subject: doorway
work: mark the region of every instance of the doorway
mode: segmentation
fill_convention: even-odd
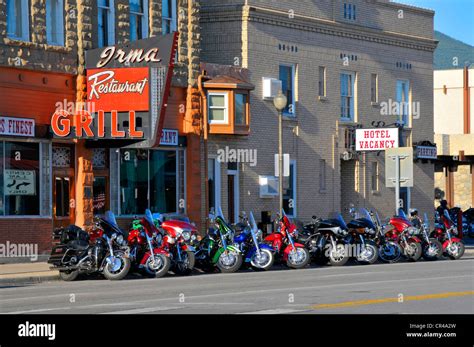
[[[228,199],[228,223],[237,223],[239,220],[239,177],[238,166],[236,162],[232,162],[228,164],[227,177],[227,193]]]
[[[75,223],[75,210],[76,206],[75,195],[75,184],[74,159],[74,150],[73,146],[61,145],[54,145],[52,149],[53,183],[53,227],[55,228],[68,226]]]

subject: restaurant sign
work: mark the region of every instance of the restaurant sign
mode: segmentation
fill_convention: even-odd
[[[356,151],[381,151],[390,148],[398,148],[399,144],[398,132],[398,128],[374,128],[372,129],[356,129]]]
[[[0,116],[0,135],[22,136],[29,137],[35,137],[35,123],[34,119],[6,117]]]

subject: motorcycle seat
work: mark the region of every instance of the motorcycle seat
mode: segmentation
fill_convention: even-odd
[[[89,247],[89,243],[85,241],[81,240],[74,240],[68,243],[68,247],[69,247],[76,250],[81,251],[85,250]]]

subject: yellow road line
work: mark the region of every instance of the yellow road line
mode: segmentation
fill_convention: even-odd
[[[474,291],[465,291],[463,292],[450,292],[434,294],[430,294],[411,296],[403,296],[403,298],[393,297],[389,298],[373,299],[354,301],[350,301],[330,304],[320,304],[311,306],[311,309],[321,309],[334,308],[347,307],[367,305],[387,303],[391,302],[395,302],[416,301],[434,299],[439,299],[453,297],[460,297],[465,296],[474,295]],[[403,299],[403,301],[399,300]]]

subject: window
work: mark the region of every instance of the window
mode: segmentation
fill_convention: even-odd
[[[99,0],[98,3],[98,47],[101,47],[115,44],[115,27],[114,4],[114,0]]]
[[[209,123],[214,124],[228,124],[228,93],[219,93],[213,92],[208,94],[209,106],[209,113],[208,111],[209,119]]]
[[[371,102],[376,103],[378,102],[378,75],[376,74],[371,74]]]
[[[162,34],[168,34],[177,31],[177,15],[176,0],[162,0]]]
[[[356,20],[356,5],[348,3],[344,3],[343,6],[344,19],[355,20]]]
[[[296,215],[296,161],[292,160],[290,162],[290,173],[289,177],[285,177],[283,183],[284,181],[283,192],[283,208],[288,216],[295,217]]]
[[[152,212],[169,213],[179,211],[178,203],[180,199],[184,199],[180,192],[184,192],[184,189],[179,189],[180,176],[185,174],[180,169],[180,163],[184,161],[184,151],[180,150],[156,150],[134,149],[122,149],[120,152],[120,215],[129,215],[142,214],[148,207]]]
[[[326,68],[321,66],[319,68],[319,74],[318,91],[318,95],[323,97],[326,96]]]
[[[3,142],[0,147],[3,151],[0,154],[0,167],[1,171],[0,180],[1,189],[0,204],[0,210],[2,215],[40,215],[40,143],[18,142]]]
[[[324,159],[320,159],[320,163],[319,180],[319,186],[320,192],[324,192],[326,189],[326,162]]]
[[[133,41],[142,39],[148,37],[148,0],[130,0],[130,40]]]
[[[234,109],[235,115],[235,125],[246,125],[247,123],[247,94],[238,93],[236,94],[235,95],[235,105]]]
[[[398,113],[398,120],[402,122],[406,125],[408,125],[410,108],[409,96],[409,92],[410,86],[408,80],[397,80],[396,95],[396,99],[398,107],[399,112]]]
[[[29,41],[29,0],[7,0],[7,36],[10,38],[25,41]]]
[[[49,45],[64,46],[64,5],[63,0],[46,0],[46,26],[47,42]]]
[[[282,82],[282,92],[287,98],[287,107],[283,110],[283,114],[287,116],[295,116],[295,65],[279,65],[279,78]]]
[[[379,167],[378,162],[372,162],[371,183],[371,188],[373,192],[377,192],[379,189]]]
[[[346,120],[354,120],[354,85],[355,75],[351,73],[341,73],[340,77],[341,93],[341,119]]]

